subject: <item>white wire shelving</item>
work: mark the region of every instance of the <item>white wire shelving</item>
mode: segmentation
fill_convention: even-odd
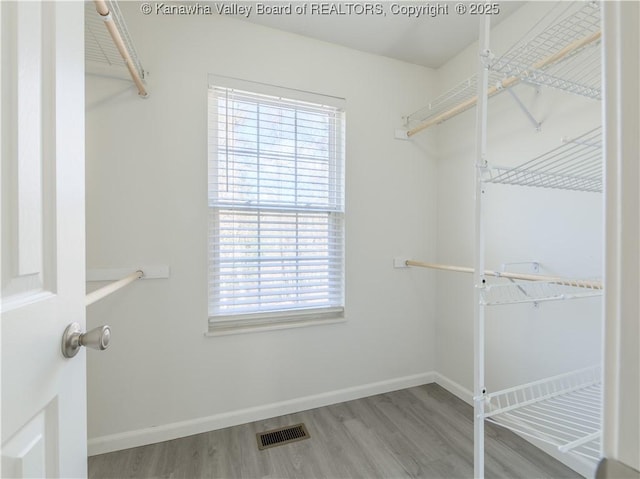
[[[478,82],[477,136],[475,174],[476,191],[475,214],[476,237],[474,271],[485,271],[485,253],[483,185],[489,182],[583,191],[602,191],[602,131],[597,128],[519,166],[494,167],[486,162],[487,128],[487,98],[507,89],[538,130],[540,125],[517,97],[512,87],[520,83],[553,88],[593,100],[601,99],[600,11],[598,2],[559,2],[501,57],[491,58],[487,28],[480,35],[480,59],[479,75],[500,74],[501,80],[492,86],[493,80]],[[603,286],[601,281],[557,281],[547,278],[525,283],[514,281],[506,275],[495,286],[482,275],[474,277],[476,305],[474,311],[474,477],[484,478],[485,441],[484,432],[485,422],[493,422],[528,438],[555,446],[560,453],[567,453],[581,457],[585,472],[593,470],[600,456],[602,402],[601,397],[601,373],[599,368],[590,368],[545,379],[487,394],[485,362],[487,307],[493,305],[572,299],[601,295]],[[422,123],[407,133],[407,137],[452,116],[442,115],[430,121]]]
[[[477,85],[478,75],[474,74],[432,100],[424,107],[407,116],[406,121],[407,126],[414,127],[432,121],[436,124],[444,121],[475,106],[477,98]],[[498,84],[504,75],[497,72],[490,73],[490,84]]]
[[[484,182],[493,183],[592,192],[602,192],[603,179],[602,136],[602,127],[597,127],[576,138],[564,141],[562,145],[516,167],[493,166],[489,170]]]
[[[551,12],[553,16],[559,19],[537,33],[533,32],[541,28],[535,28],[519,42],[499,58],[491,63],[491,71],[500,72],[506,77],[517,77],[528,83],[555,88],[597,100],[601,99],[601,85],[600,24],[601,16],[598,2],[583,2],[576,6],[571,4],[561,5]],[[543,18],[539,26],[545,23]]]
[[[520,434],[556,446],[560,452],[571,452],[586,459],[591,463],[597,462],[600,454],[600,434],[602,405],[601,378],[600,367],[591,367],[487,394],[484,419]]]
[[[603,282],[598,279],[583,279],[506,271],[497,271],[485,269],[482,276],[496,278],[490,282],[486,280],[480,294],[480,301],[483,306],[524,303],[533,303],[583,298],[601,296],[603,291]],[[471,274],[475,273],[474,268],[445,264],[432,263],[413,260],[405,260],[395,259],[398,263],[407,266]],[[531,264],[536,266],[537,272],[540,264],[536,262],[523,262],[511,264]]]
[[[527,303],[537,303],[549,301],[553,301],[568,300],[602,296],[602,289],[596,286],[596,282],[589,282],[581,281],[582,286],[575,286],[546,281],[512,281],[505,283],[488,284],[484,289],[481,296],[482,304],[488,306]]]
[[[602,128],[596,128],[524,163],[513,161],[511,166],[496,166],[487,164],[487,99],[507,90],[538,130],[540,125],[517,96],[513,88],[520,83],[553,88],[596,101],[601,99],[601,13],[598,1],[575,2],[558,2],[500,57],[490,51],[490,18],[484,18],[480,28],[478,72],[431,101],[428,105],[405,118],[405,130],[396,131],[396,138],[408,138],[476,106],[475,209],[475,258],[473,268],[405,260],[404,265],[474,274],[474,477],[483,479],[485,470],[485,421],[494,422],[525,436],[555,445],[561,453],[571,453],[586,459],[591,470],[600,456],[601,374],[598,368],[589,368],[488,394],[485,386],[486,372],[485,358],[487,306],[595,297],[603,293],[603,281],[579,280],[535,274],[485,270],[485,224],[484,187],[487,182],[580,191],[601,192],[603,188]]]
[[[486,60],[489,66],[488,97],[493,96],[521,82],[558,89],[596,100],[601,99],[600,10],[598,2],[582,2],[565,6],[561,3],[553,9],[503,55],[493,59],[489,53]],[[429,127],[443,122],[475,106],[478,100],[477,73],[433,100],[426,106],[406,117],[407,137],[411,136]]]
[[[125,75],[127,71],[127,66],[121,54],[105,26],[104,21],[88,3],[85,8],[85,61],[90,65],[103,70],[112,70],[116,73]],[[109,7],[110,18],[115,24],[132,61],[132,65],[142,80],[145,78],[145,71],[135,48],[117,1],[113,0],[107,0],[105,4]]]

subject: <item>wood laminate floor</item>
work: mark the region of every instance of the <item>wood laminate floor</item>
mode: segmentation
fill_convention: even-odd
[[[221,478],[225,479],[282,478],[293,479],[322,478],[331,479],[364,478],[473,478],[473,425],[472,408],[436,384],[430,384],[224,429],[151,445],[89,457],[89,478]],[[486,478],[578,478],[582,477],[514,434],[487,424],[486,437]],[[311,438],[259,451],[255,433],[304,422]]]

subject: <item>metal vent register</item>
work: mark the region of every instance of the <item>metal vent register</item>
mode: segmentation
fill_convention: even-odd
[[[260,433],[257,433],[257,438],[258,448],[261,450],[301,440],[309,438],[310,436],[304,424],[302,423],[297,425],[280,428]]]

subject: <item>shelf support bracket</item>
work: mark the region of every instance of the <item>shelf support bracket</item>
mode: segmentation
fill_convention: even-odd
[[[506,89],[513,99],[523,112],[538,132],[541,131],[541,127],[542,123],[537,121],[513,90],[511,87]]]

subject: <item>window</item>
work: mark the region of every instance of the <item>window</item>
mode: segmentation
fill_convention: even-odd
[[[296,99],[295,90],[288,98],[217,86],[209,86],[209,327],[211,332],[281,323],[334,319],[342,316],[344,307],[344,134],[344,112],[336,106]]]

